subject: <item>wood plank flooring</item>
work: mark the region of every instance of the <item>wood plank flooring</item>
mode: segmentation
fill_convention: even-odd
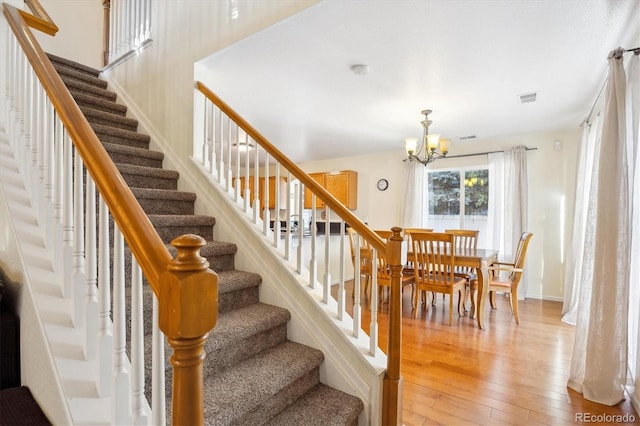
[[[416,319],[412,318],[409,287],[405,287],[403,298],[403,337],[402,374],[404,382],[403,407],[403,421],[405,425],[562,425],[581,424],[576,417],[579,413],[589,413],[593,416],[605,414],[635,416],[635,422],[620,422],[615,424],[640,424],[640,420],[629,399],[611,407],[590,402],[566,387],[574,336],[574,328],[560,321],[562,303],[529,299],[519,303],[521,321],[518,326],[514,321],[506,297],[497,296],[497,309],[491,309],[487,302],[487,330],[478,329],[475,321],[467,316],[460,317],[454,312],[454,326],[448,326],[448,303],[438,294],[436,305],[427,311],[422,306]],[[382,303],[378,312],[379,323],[380,347],[387,348],[387,303]],[[363,296],[363,327],[367,332],[370,317],[369,300]],[[352,304],[350,283],[346,284],[347,303]],[[338,289],[333,287],[334,298]]]

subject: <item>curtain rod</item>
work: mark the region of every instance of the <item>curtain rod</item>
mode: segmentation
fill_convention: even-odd
[[[445,159],[452,158],[457,158],[475,156],[485,155],[493,153],[505,152],[505,150],[498,150],[494,151],[491,151],[478,153],[470,154],[464,154],[460,155],[448,156],[444,157]],[[533,148],[525,147],[526,152],[527,151],[536,150],[539,148]]]
[[[582,124],[587,124],[591,121],[591,116],[603,92],[607,81],[606,77],[605,80],[586,118]],[[615,59],[620,59],[624,53],[630,52],[634,52],[635,55],[640,55],[640,47],[635,47],[637,48],[625,49],[619,48],[614,54]]]

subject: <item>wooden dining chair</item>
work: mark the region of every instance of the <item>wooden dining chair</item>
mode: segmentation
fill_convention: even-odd
[[[454,235],[454,246],[457,250],[461,250],[475,252],[477,249],[477,243],[479,234],[479,230],[455,229],[447,229],[444,233],[449,233]],[[466,282],[464,297],[462,303],[464,310],[466,310],[466,301],[468,300],[470,293],[470,288],[471,280],[475,278],[475,268],[469,267],[456,266],[454,272],[456,276],[464,278]]]
[[[462,316],[461,299],[465,291],[465,279],[455,276],[454,271],[455,260],[454,247],[454,234],[429,232],[431,233],[412,233],[413,250],[415,266],[414,270],[415,286],[416,290],[413,299],[414,318],[417,317],[418,303],[423,292],[449,294],[449,325],[453,325],[453,297],[456,291],[459,295],[458,314]]]
[[[413,245],[411,235],[412,233],[427,232],[433,232],[433,228],[405,228],[403,232],[406,241],[407,253],[407,260],[403,270],[403,272],[413,275],[414,266],[413,257]],[[413,301],[415,289],[415,284],[412,288],[411,300]]]
[[[386,252],[376,251],[376,260],[377,258],[376,267],[376,279],[378,287],[379,301],[382,301],[383,292],[385,289],[390,289],[391,281],[391,273],[389,264],[387,263]],[[412,285],[412,296],[413,292],[414,276],[412,272],[408,272],[403,269],[401,279],[401,289],[404,290],[405,285]],[[393,234],[393,232],[389,230],[377,230],[375,231],[386,243]]]
[[[371,262],[370,246],[365,239],[359,236],[353,228],[349,227],[347,230],[349,238],[352,262],[354,269],[354,274],[357,273],[356,260],[356,250],[360,250],[360,274],[361,278],[364,278],[364,284],[365,296],[369,285],[372,271]],[[355,297],[355,281],[352,292],[352,297]]]
[[[491,308],[496,309],[495,296],[495,292],[504,292],[509,294],[511,309],[517,324],[519,324],[518,303],[517,289],[522,277],[523,269],[528,245],[533,235],[531,232],[525,232],[520,236],[513,263],[503,262],[494,262],[488,269],[489,274],[488,285],[488,292]],[[477,279],[473,279],[470,286],[472,299],[478,285]],[[500,272],[507,272],[510,274],[506,277],[502,277]]]

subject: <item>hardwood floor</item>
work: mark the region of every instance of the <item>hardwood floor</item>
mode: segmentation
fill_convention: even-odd
[[[520,324],[516,325],[512,317],[507,298],[498,296],[497,309],[493,310],[487,303],[487,330],[478,329],[475,321],[467,316],[460,317],[454,312],[454,326],[448,326],[448,303],[444,303],[441,295],[437,296],[437,305],[426,311],[422,305],[416,320],[411,317],[410,287],[405,287],[403,298],[403,337],[402,374],[404,382],[403,395],[403,421],[405,425],[560,425],[582,424],[577,419],[581,412],[593,415],[624,415],[631,420],[625,424],[640,424],[640,420],[629,399],[611,407],[587,401],[579,394],[566,387],[574,336],[574,328],[560,321],[562,303],[530,299],[519,302]],[[387,303],[381,303],[379,313],[380,347],[387,348]],[[363,295],[363,326],[367,332],[370,311],[364,304],[369,302]],[[351,295],[351,286],[347,285],[346,295]],[[347,297],[348,303],[353,303],[351,297]]]

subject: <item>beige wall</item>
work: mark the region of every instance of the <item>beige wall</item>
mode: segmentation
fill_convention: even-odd
[[[571,233],[577,159],[577,152],[582,131],[577,128],[571,130],[514,136],[499,139],[453,144],[451,155],[457,155],[504,149],[511,146],[522,145],[538,149],[527,153],[529,178],[529,228],[534,234],[527,257],[528,297],[562,300],[564,292],[564,260]],[[399,140],[399,149],[395,151],[303,163],[300,167],[309,172],[351,169],[358,172],[358,209],[353,212],[375,229],[392,227],[400,224],[400,207],[403,190],[402,177],[404,150]],[[488,163],[485,155],[455,159],[440,160],[429,166],[434,169],[484,165]],[[380,191],[375,187],[379,178],[386,178],[390,184],[386,191]],[[562,147],[559,151],[554,151],[554,141],[559,141]]]
[[[101,0],[40,0],[41,4],[60,30],[54,37],[36,31],[36,37],[41,45],[45,52],[54,54],[98,69],[102,67],[103,36],[102,32],[103,24],[103,9]]]
[[[170,147],[170,154],[185,158],[192,154],[193,106],[194,63],[210,54],[305,8],[317,2],[310,0],[302,1],[284,0],[277,2],[239,2],[239,20],[230,19],[227,2],[192,0],[188,2],[153,2],[152,29],[153,43],[142,51],[136,60],[128,61],[110,71],[109,78],[115,80],[127,94],[132,109],[144,112],[153,133],[161,136]],[[570,235],[577,147],[581,132],[577,128],[563,131],[463,143],[452,146],[452,155],[499,149],[520,144],[539,148],[528,153],[530,185],[530,229],[534,234],[527,263],[530,271],[528,296],[562,300],[565,250]],[[402,162],[404,151],[400,140],[397,151],[304,163],[303,168],[307,172],[352,169],[359,172],[358,208],[354,213],[375,228],[389,227],[399,224],[402,189]],[[56,40],[62,41],[72,25],[65,22],[73,19],[77,29],[69,43],[59,43],[69,49],[67,53],[52,46],[46,50],[92,65],[99,62],[101,51],[101,23],[101,1],[43,0],[43,5],[62,29]],[[486,164],[486,157],[472,157],[463,159],[451,159],[434,163],[434,168]],[[81,20],[57,12],[65,8],[84,11]],[[382,192],[377,190],[376,181],[385,177],[390,183],[389,190]],[[553,151],[554,140],[562,141],[562,151]]]
[[[110,77],[118,83],[137,109],[144,112],[152,127],[149,131],[161,135],[171,146],[173,153],[181,157],[189,157],[192,153],[194,63],[217,51],[315,3],[315,0],[282,0],[275,2],[253,1],[238,2],[238,19],[231,19],[228,8],[230,1],[191,0],[187,1],[152,1],[152,43],[142,51],[136,60],[127,61],[110,71]]]

